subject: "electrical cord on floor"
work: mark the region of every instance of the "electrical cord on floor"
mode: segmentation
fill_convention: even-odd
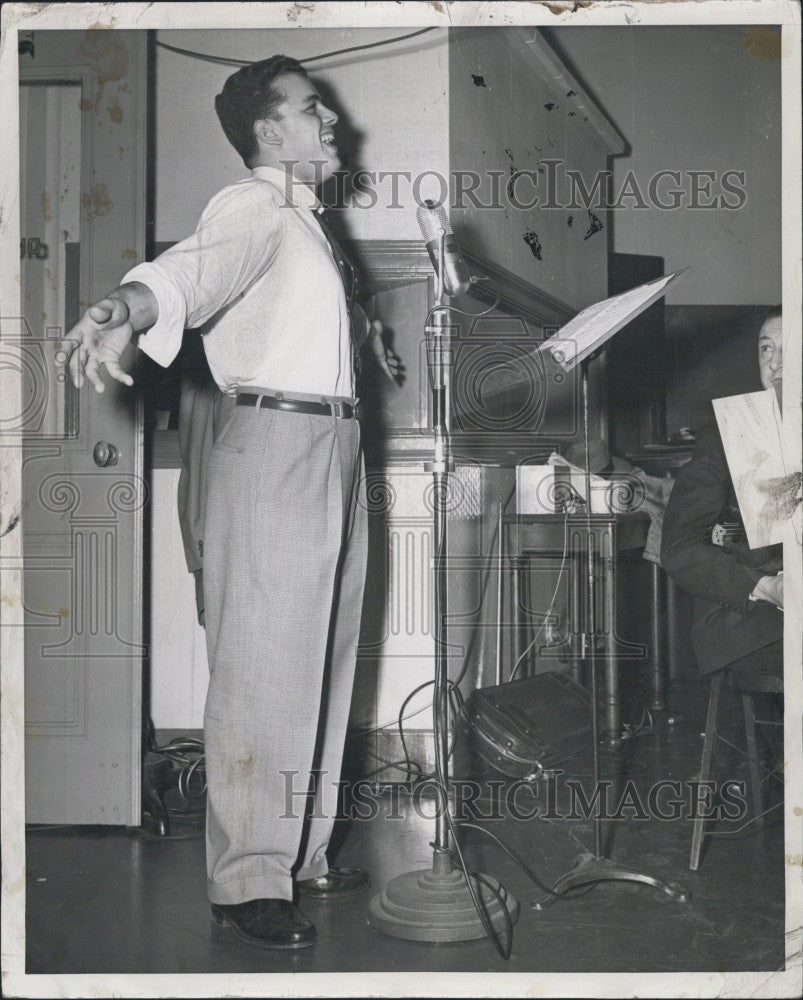
[[[409,753],[403,729],[404,712],[408,704],[416,694],[435,682],[431,680],[419,685],[410,692],[404,700],[400,708],[397,723],[404,759],[411,764],[416,764],[420,775],[423,775],[423,768],[411,759]],[[407,781],[412,780],[412,776],[408,766],[407,773]]]
[[[623,731],[621,736],[622,740],[634,739],[639,736],[654,732],[654,721],[652,713],[648,707],[644,706],[642,709],[642,714],[639,723],[635,725],[626,722],[623,727]]]
[[[435,766],[437,783],[440,791],[443,813],[473,905],[485,932],[500,957],[507,961],[511,954],[513,938],[512,922],[504,899],[500,893],[484,879],[476,879],[489,888],[499,904],[504,915],[506,937],[503,943],[487,914],[485,907],[479,898],[461,850],[454,823],[450,814],[448,791],[442,756],[439,750],[442,744],[442,733],[441,728],[444,721],[448,724],[441,702],[445,691],[444,664],[441,656],[436,656],[436,665],[434,681],[433,722],[435,745]],[[435,553],[436,566],[440,566],[444,553],[440,551]],[[433,848],[437,851],[449,850],[442,845],[435,844]],[[439,611],[437,600],[437,589],[439,585],[436,580],[436,618]],[[436,623],[436,634],[440,636],[440,622]]]
[[[472,829],[489,837],[500,847],[503,852],[509,856],[520,869],[542,892],[556,900],[570,896],[583,895],[593,887],[581,887],[571,888],[564,892],[556,892],[545,884],[526,863],[519,858],[502,840],[490,831],[476,824],[468,822],[461,822],[460,829]],[[584,892],[578,892],[582,888]]]
[[[513,938],[513,926],[504,896],[480,874],[469,871],[461,850],[456,829],[448,808],[448,793],[440,773],[437,780],[443,798],[444,814],[452,839],[460,869],[462,870],[471,899],[487,937],[503,960],[507,961],[511,956]],[[485,907],[479,898],[472,882],[472,878],[486,886],[496,899],[504,916],[505,928],[505,942],[500,941],[500,937],[489,918]],[[445,849],[431,842],[433,850],[443,852]],[[451,857],[454,865],[454,852],[448,851]],[[436,764],[436,771],[440,770]]]
[[[202,799],[206,792],[205,765],[205,750],[203,740],[190,737],[176,737],[164,746],[148,746],[148,752],[171,761],[177,772],[177,789],[182,799],[186,802]],[[197,787],[192,788],[194,780]]]
[[[545,884],[529,866],[497,836],[483,827],[468,821],[460,821],[459,830],[470,829],[479,832],[493,840],[504,853],[508,855],[526,876],[534,884],[546,895],[556,900],[563,898],[578,898],[593,890],[594,885],[573,887],[561,892],[556,892]],[[568,835],[584,853],[588,848],[569,830]],[[471,801],[480,804],[488,800],[480,798]],[[554,825],[548,818],[542,817],[544,821]],[[453,836],[457,842],[456,832],[452,826]]]
[[[459,865],[464,875],[471,898],[487,936],[500,956],[505,961],[509,960],[512,951],[513,935],[513,924],[502,893],[482,874],[468,870],[449,816],[447,811],[447,818],[458,857]],[[482,884],[495,898],[504,917],[505,927],[505,942],[502,944],[482,902],[478,897],[472,883],[472,879]],[[429,843],[434,851],[449,854],[454,866],[455,855],[453,851],[445,851],[435,843]]]
[[[565,567],[568,549],[568,513],[564,513],[564,538],[562,558],[555,586],[548,610],[543,616],[543,620],[538,627],[532,640],[519,656],[511,671],[508,681],[513,681],[524,659],[536,643],[539,635],[547,621],[553,615],[555,603]]]
[[[397,761],[389,761],[378,754],[375,751],[367,750],[368,755],[383,765],[364,775],[363,778],[368,779],[390,769],[394,769],[406,772],[408,776],[406,783],[415,784],[425,779],[427,776],[423,774],[421,767],[417,762],[413,761],[408,758]],[[418,774],[414,777],[410,777],[410,767],[418,768]]]

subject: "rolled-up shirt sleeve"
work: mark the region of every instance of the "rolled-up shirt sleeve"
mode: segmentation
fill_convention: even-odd
[[[137,345],[160,366],[167,367],[172,363],[181,348],[183,331],[187,327],[186,316],[186,302],[177,287],[163,271],[157,258],[154,262],[140,264],[126,274],[122,283],[139,282],[147,286],[153,294],[157,302],[158,316],[156,323],[138,338]]]
[[[194,233],[160,255],[152,262],[138,265],[125,275],[124,283],[136,281],[146,285],[154,295],[158,308],[157,322],[139,337],[138,347],[164,368],[176,358],[181,346],[183,331],[200,327],[246,292],[270,267],[282,239],[284,222],[275,190],[269,183],[246,186],[234,185],[221,191],[207,206]]]

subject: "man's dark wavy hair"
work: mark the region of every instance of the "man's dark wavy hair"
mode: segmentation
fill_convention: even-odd
[[[277,77],[286,73],[295,73],[308,78],[308,73],[299,61],[283,55],[275,55],[267,59],[242,67],[227,79],[220,94],[215,97],[215,109],[226,137],[241,157],[247,168],[251,168],[253,159],[258,151],[258,144],[253,130],[254,122],[277,116],[277,110],[285,98],[284,93],[273,85]]]

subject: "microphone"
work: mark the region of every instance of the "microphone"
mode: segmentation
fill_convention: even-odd
[[[436,274],[442,278],[444,291],[448,296],[452,297],[466,292],[470,286],[471,280],[456,239],[443,206],[427,199],[417,209],[417,220]],[[440,237],[444,234],[443,275],[439,275],[440,261]]]

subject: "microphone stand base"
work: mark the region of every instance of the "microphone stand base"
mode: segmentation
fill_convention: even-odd
[[[574,869],[561,877],[553,887],[553,892],[560,894],[568,893],[572,890],[602,882],[636,882],[651,886],[664,892],[678,902],[688,902],[691,896],[676,883],[668,883],[647,873],[624,867],[603,857],[596,857],[590,853],[583,853],[577,858]],[[533,909],[543,911],[559,900],[553,895],[547,895],[530,903]]]
[[[368,926],[393,937],[422,942],[438,943],[475,940],[486,936],[486,931],[476,911],[465,876],[459,868],[439,874],[433,869],[405,873],[391,880],[382,892],[370,899],[368,911]],[[519,915],[519,903],[491,876],[481,875],[495,890],[499,897],[472,875],[472,887],[485,910],[488,921],[496,932],[504,932],[508,924],[515,925]]]

